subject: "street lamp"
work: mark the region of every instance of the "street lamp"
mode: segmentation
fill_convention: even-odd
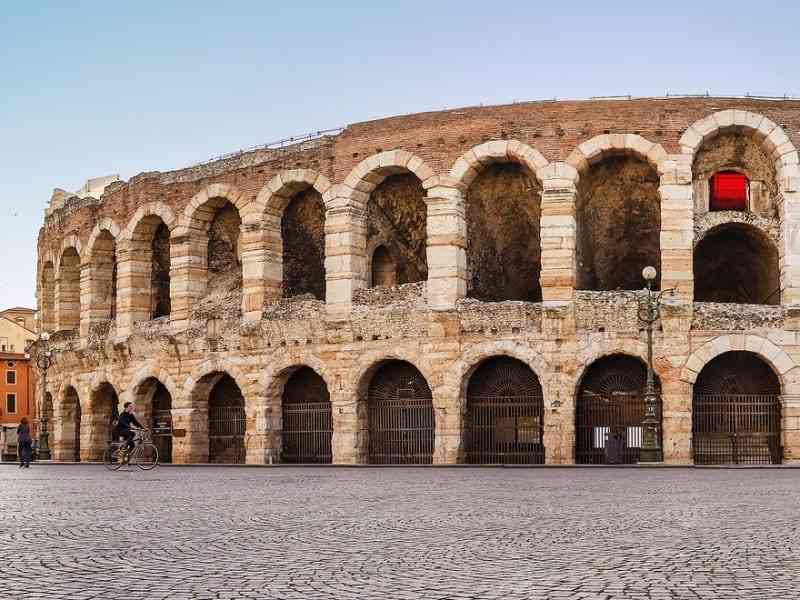
[[[660,444],[659,427],[660,429],[659,410],[660,398],[655,386],[653,364],[653,325],[660,317],[660,304],[663,295],[671,293],[671,289],[658,292],[652,291],[652,284],[657,274],[656,268],[647,265],[642,271],[642,275],[646,282],[646,287],[643,294],[637,298],[638,306],[637,316],[639,320],[646,325],[648,358],[647,363],[647,377],[645,395],[645,413],[642,423],[643,437],[639,463],[657,463],[663,461],[663,454]]]
[[[39,333],[36,345],[36,364],[41,374],[42,385],[41,386],[41,397],[39,414],[40,428],[39,435],[38,454],[39,460],[50,460],[51,454],[48,442],[49,434],[47,428],[48,417],[46,413],[47,373],[52,361],[52,354],[49,348],[49,334],[46,330]],[[26,354],[26,358],[30,358],[30,354]],[[36,316],[38,318],[38,312]]]

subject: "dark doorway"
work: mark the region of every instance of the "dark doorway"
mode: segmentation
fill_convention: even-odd
[[[742,351],[733,351],[719,355],[707,364],[699,374],[694,386],[693,401],[693,455],[695,464],[780,464],[782,460],[780,382],[770,367],[754,353]]]
[[[333,430],[330,398],[326,382],[310,367],[300,367],[289,379],[285,385],[282,400],[283,427],[282,434],[282,463],[332,463],[331,439]]]
[[[240,388],[231,376],[224,374],[210,391],[208,420],[209,426],[209,462],[214,463],[237,464],[244,464],[246,460],[244,438],[246,426],[244,399]]]
[[[412,365],[406,361],[390,360],[379,367],[371,378],[368,391],[369,449],[369,462],[373,464],[432,464],[435,430],[435,421],[431,390],[422,374]]]
[[[494,357],[482,363],[470,379],[467,394],[467,462],[474,464],[543,464],[545,457],[543,442],[543,397],[541,385],[537,377],[529,367],[520,361],[509,357]]]

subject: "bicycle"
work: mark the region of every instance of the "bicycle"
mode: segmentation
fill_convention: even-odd
[[[158,463],[158,451],[152,440],[151,432],[146,429],[134,429],[135,435],[134,441],[135,445],[130,452],[126,441],[110,441],[104,453],[104,465],[108,470],[116,471],[125,464],[138,466],[141,470],[152,470]]]

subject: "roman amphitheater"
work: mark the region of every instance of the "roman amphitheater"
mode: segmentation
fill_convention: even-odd
[[[136,401],[138,415],[157,430],[162,460],[184,463],[501,463],[540,464],[600,463],[608,459],[608,439],[622,440],[624,462],[637,462],[641,445],[648,336],[637,314],[645,265],[658,268],[653,288],[664,291],[654,333],[654,358],[664,462],[677,464],[788,463],[800,458],[800,100],[689,97],[517,103],[401,116],[361,123],[295,142],[242,152],[185,169],[91,182],[82,193],[54,192],[38,240],[37,295],[42,324],[50,332],[53,355],[44,410],[52,415],[51,443],[56,461],[98,460],[109,438],[111,416],[121,402]]]

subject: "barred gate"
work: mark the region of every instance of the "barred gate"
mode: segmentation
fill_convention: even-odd
[[[470,379],[467,394],[466,437],[466,452],[467,462],[473,464],[544,464],[545,452],[543,442],[543,395],[539,380],[529,367],[520,361],[507,357],[496,357],[486,361],[478,368]]]
[[[402,361],[389,361],[373,375],[368,393],[369,443],[369,463],[374,464],[431,464],[434,450],[435,421],[431,390],[421,373],[409,363]]]
[[[770,366],[756,354],[745,351],[730,351],[715,357],[699,373],[694,385],[693,402],[693,434],[692,441],[693,457],[696,464],[780,464],[782,460],[780,382]]]
[[[583,379],[578,394],[576,406],[576,464],[636,464],[639,460],[643,434],[642,425],[645,414],[644,392],[646,385],[647,370],[643,362],[631,356],[618,354],[601,358],[591,365]],[[662,438],[662,409],[659,392],[658,396],[657,417],[659,424],[659,446]],[[659,389],[658,380],[655,387]]]
[[[282,462],[291,463],[332,463],[331,437],[333,428],[330,402],[306,402],[304,403],[283,404],[283,439]]]
[[[721,395],[695,395],[693,415],[693,450],[695,464],[707,465],[716,464],[781,464],[782,452],[780,435],[781,415],[780,397],[776,395]]]
[[[245,451],[244,438],[246,426],[245,410],[243,406],[210,406],[209,411],[209,462],[221,464],[245,464]]]

